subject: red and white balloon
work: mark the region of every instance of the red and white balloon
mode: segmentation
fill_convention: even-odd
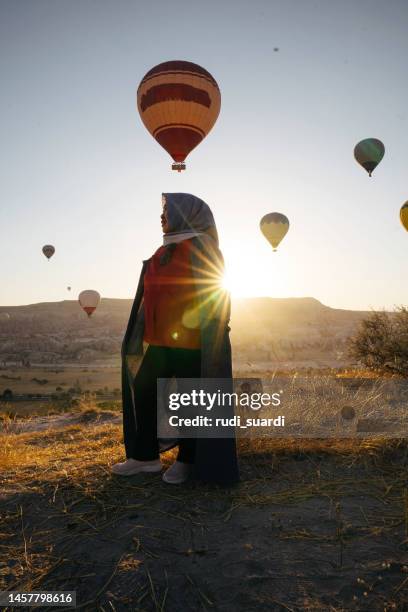
[[[90,318],[91,314],[92,315],[99,303],[101,298],[100,294],[94,290],[84,290],[79,294],[78,299],[80,305]]]

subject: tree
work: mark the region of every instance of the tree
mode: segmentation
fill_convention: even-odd
[[[356,335],[350,339],[348,345],[349,355],[370,369],[385,370],[404,375],[408,375],[408,307],[401,306],[396,309],[394,313],[380,312],[374,312],[366,319],[362,321]]]

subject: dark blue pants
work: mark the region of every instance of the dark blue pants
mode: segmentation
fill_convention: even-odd
[[[145,461],[159,459],[159,445],[157,437],[157,378],[200,378],[201,372],[201,350],[165,347],[149,345],[134,380],[135,414],[128,409],[124,409],[123,422],[126,457]],[[186,463],[194,463],[195,447],[196,439],[180,439],[177,460]]]

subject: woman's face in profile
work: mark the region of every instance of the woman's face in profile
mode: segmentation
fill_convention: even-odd
[[[168,220],[167,215],[167,208],[166,199],[164,195],[162,195],[162,209],[161,220],[162,230],[164,234],[168,232],[169,232]]]

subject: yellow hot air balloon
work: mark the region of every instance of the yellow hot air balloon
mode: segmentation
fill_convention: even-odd
[[[356,160],[368,173],[371,178],[371,176],[373,171],[383,158],[385,151],[384,145],[380,140],[373,138],[369,138],[359,142],[354,149],[354,156]]]
[[[401,222],[405,229],[408,231],[408,201],[406,201],[403,205],[400,210],[400,216]]]
[[[93,290],[84,290],[79,294],[78,299],[79,303],[83,309],[87,314],[89,318],[95,310],[100,300],[100,295],[97,291]]]
[[[263,216],[260,222],[260,228],[263,234],[272,246],[274,251],[276,251],[279,244],[289,230],[289,221],[286,216],[277,212],[273,213],[270,213]]]
[[[154,67],[146,73],[139,85],[137,92],[137,104],[140,116],[146,128],[155,139],[170,155],[173,159],[172,169],[180,171],[185,169],[185,160],[187,156],[206,136],[214,125],[220,112],[221,96],[217,82],[211,74],[199,65],[186,61],[167,61]]]
[[[42,249],[43,254],[49,259],[54,255],[55,251],[55,247],[52,245],[44,245]]]

